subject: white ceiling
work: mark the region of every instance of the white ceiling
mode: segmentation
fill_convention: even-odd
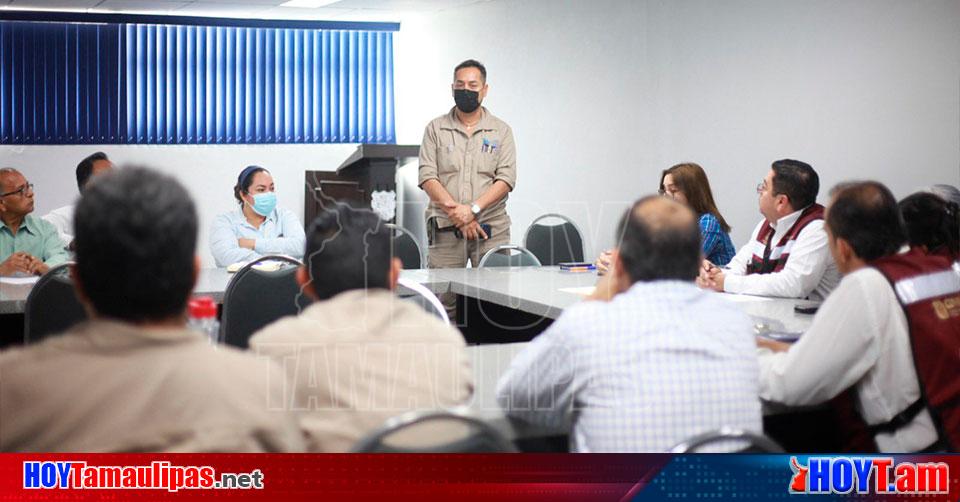
[[[400,21],[409,16],[441,11],[491,0],[340,0],[322,8],[297,8],[277,7],[286,0],[0,0],[0,9],[73,11],[78,12],[111,13],[159,14],[186,16],[236,17],[241,18],[379,21]]]

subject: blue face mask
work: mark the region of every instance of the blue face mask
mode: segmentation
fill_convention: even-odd
[[[251,207],[257,214],[266,217],[274,210],[277,204],[277,198],[275,192],[266,192],[253,195],[254,203]]]

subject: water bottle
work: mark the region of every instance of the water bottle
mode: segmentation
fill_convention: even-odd
[[[219,341],[219,330],[220,324],[216,317],[217,311],[217,306],[214,300],[210,297],[197,297],[190,300],[188,304],[189,319],[188,324],[188,328],[204,333],[211,344],[216,345]]]

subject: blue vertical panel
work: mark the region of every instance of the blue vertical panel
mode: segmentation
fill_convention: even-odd
[[[283,129],[283,142],[288,143],[293,142],[293,75],[294,69],[293,38],[293,30],[287,29],[283,29],[283,36],[284,43],[283,48],[283,96],[283,107],[282,111],[283,115],[282,125]]]
[[[392,33],[380,31],[140,24],[43,23],[28,21],[0,21],[0,143],[131,143],[166,144],[241,143],[395,142],[394,117]]]
[[[254,114],[255,142],[259,143],[264,142],[265,128],[264,130],[265,115],[264,108],[265,102],[264,81],[266,64],[264,56],[265,52],[265,35],[263,29],[256,29],[255,65],[256,80],[254,86]]]
[[[330,131],[331,99],[330,100],[331,90],[331,73],[332,61],[331,40],[330,31],[323,31],[321,35],[321,59],[320,66],[322,74],[321,79],[321,90],[319,97],[321,104],[321,142],[332,142]]]
[[[111,115],[118,106],[118,90],[109,70],[117,65],[119,25],[103,25],[31,22],[27,21],[0,21],[0,144],[54,144],[106,142],[110,136],[118,136]]]
[[[383,74],[384,104],[380,112],[385,115],[383,119],[384,125],[384,130],[382,135],[372,139],[371,142],[387,142],[392,143],[396,141],[395,122],[394,77],[394,64],[393,57],[394,51],[392,34],[386,32],[383,37],[385,40],[385,49],[380,57],[385,61],[385,69]]]

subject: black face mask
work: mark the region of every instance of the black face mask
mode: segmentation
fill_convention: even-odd
[[[454,98],[457,108],[464,113],[470,113],[476,110],[480,105],[479,96],[479,92],[466,89],[454,89]]]

